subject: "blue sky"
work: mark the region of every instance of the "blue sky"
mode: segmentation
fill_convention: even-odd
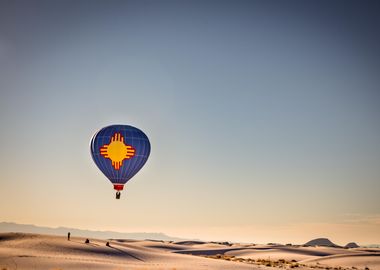
[[[159,231],[178,236],[253,242],[277,241],[300,242],[325,235],[337,241],[380,242],[380,163],[380,103],[379,4],[368,1],[307,1],[186,1],[1,1],[0,6],[0,126],[0,208],[3,220],[42,225],[125,231]],[[89,140],[97,129],[113,123],[130,124],[142,129],[150,138],[152,146],[151,156],[144,169],[129,182],[122,200],[115,202],[112,186],[96,168],[89,153]]]

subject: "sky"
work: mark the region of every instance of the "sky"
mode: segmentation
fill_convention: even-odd
[[[380,16],[380,4],[375,1],[73,1],[22,1],[0,0],[0,221],[55,227],[62,226],[84,229],[129,232],[161,232],[178,237],[260,243],[303,243],[315,237],[327,237],[338,245],[353,241],[362,244],[380,243]],[[96,130],[111,124],[128,124],[141,128],[150,139],[152,150],[146,166],[127,184],[120,200],[116,200],[112,185],[97,168],[90,157],[89,142]]]

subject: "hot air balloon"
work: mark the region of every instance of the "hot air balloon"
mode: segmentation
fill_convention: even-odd
[[[112,125],[103,128],[94,134],[91,140],[90,147],[92,157],[96,165],[111,182],[116,190],[116,199],[120,199],[120,193],[123,189],[125,184],[145,165],[150,153],[150,143],[148,138],[140,129],[127,125]]]

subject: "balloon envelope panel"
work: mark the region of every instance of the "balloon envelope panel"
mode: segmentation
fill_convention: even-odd
[[[145,164],[150,154],[150,143],[148,137],[140,130],[134,127],[127,125],[113,125],[101,129],[92,137],[90,145],[92,157],[97,166],[110,181],[115,184],[124,184],[136,174]]]

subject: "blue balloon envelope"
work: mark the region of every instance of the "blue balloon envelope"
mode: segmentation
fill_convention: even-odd
[[[148,138],[141,130],[129,125],[111,125],[101,129],[93,135],[90,145],[92,158],[97,166],[103,173],[114,185],[114,189],[118,191],[117,198],[121,197],[119,191],[123,190],[124,185],[145,165],[150,153],[150,143]]]

